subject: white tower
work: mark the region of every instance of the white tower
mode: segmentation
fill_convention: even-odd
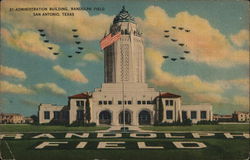
[[[144,49],[143,40],[135,22],[133,17],[125,9],[125,7],[123,7],[119,14],[114,18],[113,23],[110,27],[110,31],[109,32],[113,35],[118,34],[116,33],[121,32],[121,38],[117,41],[104,49],[104,67],[105,75],[104,82],[107,83],[131,82],[140,83],[145,83],[145,76],[144,53]]]
[[[143,111],[147,112],[148,118],[151,125],[153,123],[155,112],[155,103],[153,103],[158,94],[153,88],[149,88],[145,80],[144,48],[143,41],[141,34],[133,17],[123,7],[119,14],[114,18],[113,23],[110,27],[109,34],[115,35],[120,32],[121,34],[120,39],[104,49],[104,82],[101,88],[96,88],[92,95],[92,105],[94,106],[92,109],[92,117],[95,123],[100,124],[107,123],[105,118],[109,117],[111,125],[120,125],[126,123],[126,124],[137,125],[139,124],[139,114]]]

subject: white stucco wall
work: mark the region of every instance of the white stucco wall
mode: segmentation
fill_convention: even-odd
[[[200,104],[198,105],[182,105],[181,107],[181,111],[186,111],[187,113],[187,118],[192,120],[192,123],[196,123],[201,120],[208,120],[212,121],[213,120],[213,116],[212,105],[208,104]],[[197,113],[197,118],[195,119],[191,119],[191,111],[196,111]],[[206,111],[206,118],[204,119],[201,118],[201,111]]]
[[[40,124],[47,123],[51,122],[51,121],[54,117],[54,111],[62,111],[62,110],[64,106],[60,106],[49,104],[40,104],[38,113],[39,121]],[[50,119],[44,119],[44,113],[45,111],[49,111],[50,115]]]
[[[103,84],[101,89],[96,89],[96,90],[93,94],[92,100],[93,104],[93,117],[92,115],[93,120],[92,121],[98,124],[99,124],[99,115],[101,111],[108,110],[112,113],[112,119],[111,124],[114,125],[119,125],[119,115],[123,110],[123,106],[122,104],[118,104],[118,101],[122,101],[123,99],[122,83],[109,83],[107,84]],[[153,88],[148,88],[146,84],[144,83],[124,83],[124,101],[131,101],[132,103],[131,105],[127,104],[123,104],[126,111],[127,109],[131,114],[131,124],[134,125],[138,125],[138,123],[139,115],[140,111],[145,110],[149,111],[151,118],[151,123],[153,124],[155,112],[155,105],[153,104],[137,104],[137,101],[153,101],[158,94]],[[99,101],[104,101],[104,100],[108,101],[112,101],[112,105],[99,105]]]

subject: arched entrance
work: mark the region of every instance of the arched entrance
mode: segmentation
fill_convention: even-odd
[[[131,113],[129,111],[125,111],[125,124],[131,124]],[[124,111],[122,111],[121,113],[120,111],[119,118],[119,123],[122,124],[124,123]]]
[[[150,125],[151,123],[151,117],[149,111],[143,110],[139,113],[139,125]]]
[[[110,126],[111,122],[111,112],[107,110],[100,112],[99,117],[99,124],[109,124]]]

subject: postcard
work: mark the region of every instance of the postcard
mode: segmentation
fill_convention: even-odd
[[[249,49],[249,2],[244,0],[230,0],[226,1],[208,0],[175,0],[142,0],[134,1],[126,0],[120,1],[110,0],[104,1],[92,0],[1,0],[0,91],[0,159],[26,160],[33,159],[40,160],[44,159],[53,160],[61,159],[108,160],[150,160],[154,159],[189,160],[230,160],[249,159]]]

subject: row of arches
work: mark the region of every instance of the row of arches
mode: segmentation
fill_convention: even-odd
[[[141,125],[150,125],[151,123],[151,117],[150,112],[146,110],[143,110],[139,112],[138,121],[140,126]],[[112,120],[112,113],[108,110],[104,110],[99,113],[99,124],[106,124],[110,125]],[[124,119],[125,120],[125,124],[130,125],[132,121],[131,114],[131,112],[127,111],[126,110],[124,114],[124,111],[121,111],[119,114],[119,123],[122,124],[124,123]],[[125,116],[125,119],[124,118]]]

